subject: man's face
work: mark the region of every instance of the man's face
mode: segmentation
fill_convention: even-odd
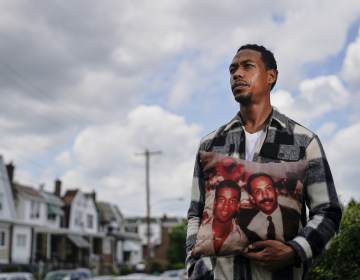
[[[239,194],[240,190],[237,190],[233,188],[228,187],[224,187],[224,188],[219,189],[216,194],[214,206],[214,216],[217,221],[224,222],[222,223],[227,222],[233,217],[234,213],[238,210],[239,204]]]
[[[251,103],[258,103],[270,92],[271,84],[276,80],[276,74],[274,70],[266,70],[265,66],[261,58],[261,53],[257,51],[248,49],[244,49],[237,53],[233,59],[229,67],[230,75],[230,82],[235,100],[245,106]]]
[[[269,215],[276,209],[278,205],[277,198],[277,192],[273,185],[271,180],[265,176],[260,176],[252,180],[251,185],[251,191],[250,198],[253,203],[263,212],[268,215]]]

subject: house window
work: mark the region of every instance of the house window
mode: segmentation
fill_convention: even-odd
[[[83,215],[81,214],[84,214],[80,211],[76,211],[75,214],[75,225],[82,226],[83,226]]]
[[[30,218],[34,219],[38,219],[40,216],[40,202],[36,201],[31,201]]]
[[[48,214],[48,220],[52,221],[56,221],[56,214],[52,213],[53,214]]]
[[[0,247],[4,247],[6,244],[6,235],[5,231],[0,231]]]
[[[16,243],[17,246],[20,247],[26,247],[26,235],[24,234],[17,234]]]
[[[89,228],[93,228],[93,215],[89,214],[87,216],[87,227]]]
[[[0,193],[0,211],[4,210],[3,209],[4,199],[4,194],[2,193]]]

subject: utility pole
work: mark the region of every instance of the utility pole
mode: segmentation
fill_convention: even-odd
[[[150,239],[151,235],[150,228],[150,219],[151,215],[150,210],[150,157],[153,155],[158,155],[162,153],[161,151],[150,151],[146,148],[144,153],[136,154],[139,155],[145,156],[145,160],[146,166],[145,167],[146,174],[145,172],[146,180],[146,219],[147,229],[146,233],[147,237],[147,252],[146,257],[148,263],[151,257],[150,250]]]

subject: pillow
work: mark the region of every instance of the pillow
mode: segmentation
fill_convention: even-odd
[[[286,241],[293,239],[298,233],[301,228],[300,220],[303,202],[303,189],[304,175],[307,165],[307,161],[271,163],[260,163],[243,160],[213,152],[200,152],[200,167],[204,178],[205,196],[205,203],[201,223],[193,251],[194,255],[214,256],[231,255],[246,247],[250,243],[257,241],[271,239]]]

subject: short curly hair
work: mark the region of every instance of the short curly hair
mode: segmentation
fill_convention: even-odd
[[[266,69],[269,70],[271,69],[275,70],[278,75],[277,63],[275,59],[274,55],[271,51],[267,49],[263,46],[255,44],[247,44],[242,46],[238,49],[237,53],[241,51],[242,50],[248,49],[256,51],[261,53],[261,58],[264,64]],[[275,85],[277,80],[277,76],[275,82],[272,83],[271,88],[272,90]]]
[[[238,200],[242,199],[241,198],[241,190],[239,186],[235,181],[229,180],[223,180],[225,181],[221,181],[216,187],[215,194],[215,200],[219,191],[220,190],[224,188],[230,188],[236,190],[238,194]]]
[[[271,182],[274,189],[275,187],[275,183],[272,177],[269,175],[265,173],[253,173],[247,180],[246,187],[245,187],[247,192],[251,195],[252,189],[251,190],[251,185],[252,181],[259,177],[265,177],[269,179]]]

